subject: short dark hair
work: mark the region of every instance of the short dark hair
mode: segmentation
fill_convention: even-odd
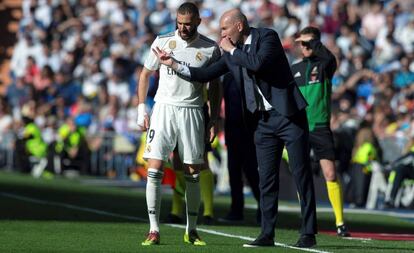
[[[300,35],[307,34],[312,34],[314,39],[320,40],[321,38],[321,33],[319,29],[315,27],[311,26],[309,26],[304,28],[300,31]]]
[[[177,13],[182,14],[190,14],[196,17],[199,17],[199,12],[198,8],[194,3],[190,2],[186,2],[182,4],[178,7]]]

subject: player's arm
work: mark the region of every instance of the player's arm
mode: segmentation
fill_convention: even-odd
[[[145,61],[144,66],[139,78],[139,82],[137,91],[138,93],[138,112],[137,123],[141,130],[146,131],[149,127],[149,118],[146,112],[146,105],[145,103],[147,95],[149,84],[150,77],[153,73],[155,71],[159,69],[159,65],[160,63],[157,56],[153,53],[151,51]],[[157,37],[152,44],[151,47],[152,48],[158,47],[159,42],[159,38]]]
[[[219,85],[219,79],[215,79],[209,83],[208,91],[209,107],[210,121],[208,125],[208,129],[210,130],[210,136],[209,141],[212,142],[217,134],[218,130],[218,121],[220,110],[220,106],[223,94],[221,85]]]
[[[147,95],[149,85],[149,81],[150,77],[153,73],[153,71],[148,69],[145,66],[141,72],[139,79],[139,83],[137,91],[138,101],[138,112],[137,123],[141,130],[144,131],[149,128],[149,120],[148,116],[146,112],[146,105],[145,103]]]

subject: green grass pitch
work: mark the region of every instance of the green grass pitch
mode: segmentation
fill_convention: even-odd
[[[207,243],[207,247],[198,247],[183,244],[184,226],[161,225],[161,245],[146,247],[140,245],[148,229],[145,196],[143,188],[114,188],[82,184],[80,179],[72,180],[57,178],[53,180],[34,179],[27,175],[0,171],[0,252],[149,252],[154,253],[189,252],[236,253],[249,252],[373,252],[414,252],[414,241],[350,240],[322,234],[317,235],[317,246],[307,251],[290,247],[298,239],[299,214],[292,212],[279,212],[276,233],[276,242],[282,246],[267,248],[243,248],[242,245],[259,234],[260,228],[254,222],[255,211],[251,209],[245,210],[246,221],[241,224],[230,224],[218,223],[212,226],[199,225],[199,234]],[[346,218],[351,231],[395,233],[414,233],[414,222],[382,215],[346,213]],[[332,213],[318,213],[319,230],[334,230]],[[229,197],[217,197],[215,207],[216,217],[224,216],[229,204]],[[169,213],[171,203],[169,194],[164,194],[163,198],[161,219]],[[248,203],[252,204],[254,200],[248,199]]]

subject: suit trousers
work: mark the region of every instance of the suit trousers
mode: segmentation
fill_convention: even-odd
[[[289,117],[282,115],[275,110],[263,112],[257,112],[259,115],[259,119],[255,134],[255,141],[257,157],[259,169],[260,205],[262,214],[261,229],[261,237],[274,239],[275,233],[275,227],[278,211],[279,173],[281,158],[284,145],[286,145],[289,158],[289,163],[299,196],[301,209],[301,234],[317,234],[315,194],[309,154],[309,133],[306,112],[303,110]]]

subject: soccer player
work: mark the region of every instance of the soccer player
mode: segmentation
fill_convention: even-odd
[[[341,185],[336,175],[334,145],[332,132],[330,126],[331,106],[331,81],[337,66],[335,57],[320,41],[320,32],[318,28],[309,26],[303,29],[296,40],[300,45],[301,51],[304,58],[300,62],[293,64],[291,68],[296,82],[299,88],[309,105],[306,109],[310,132],[309,137],[310,146],[313,150],[316,158],[319,162],[323,172],[327,185],[328,196],[335,214],[337,231],[337,235],[343,237],[347,237],[351,235],[346,228],[343,217],[343,202]]]
[[[207,245],[197,234],[196,225],[200,202],[200,193],[199,176],[200,166],[204,163],[205,125],[203,111],[203,92],[204,84],[199,82],[190,82],[178,76],[176,71],[169,67],[161,65],[156,55],[152,51],[146,60],[140,78],[138,93],[139,102],[137,123],[142,130],[147,130],[146,146],[143,157],[148,160],[148,172],[146,194],[150,228],[147,238],[142,244],[143,246],[160,244],[159,217],[161,201],[161,182],[163,175],[162,166],[177,145],[182,162],[183,160],[186,185],[185,197],[187,205],[187,224],[184,236],[184,242],[198,246]],[[187,66],[206,67],[220,57],[220,51],[216,43],[197,32],[197,28],[201,21],[197,6],[188,2],[181,5],[177,11],[177,30],[172,33],[157,37],[152,44],[153,50],[157,47],[169,52],[177,61]],[[149,76],[159,68],[160,74],[159,86],[155,98],[155,102],[150,121],[146,113],[145,103],[148,87]]]

